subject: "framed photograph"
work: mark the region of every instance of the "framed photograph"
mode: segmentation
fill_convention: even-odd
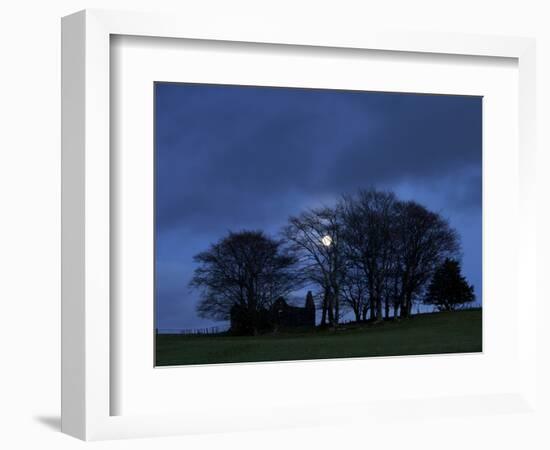
[[[535,307],[534,257],[536,245],[534,195],[535,42],[523,38],[353,30],[283,29],[268,23],[247,23],[243,26],[160,15],[93,10],[64,17],[62,24],[63,75],[62,424],[62,431],[85,440],[330,424],[369,419],[404,420],[395,404],[406,405],[407,414],[433,417],[533,411],[536,394],[536,319],[528,313]]]
[[[157,366],[475,352],[482,352],[481,244],[482,234],[482,96],[372,92],[348,90],[156,82],[155,87],[155,277],[156,325],[155,358]]]

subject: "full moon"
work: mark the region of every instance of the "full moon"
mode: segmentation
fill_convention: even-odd
[[[332,244],[332,239],[329,235],[325,235],[321,240],[323,245],[328,247],[329,246]]]

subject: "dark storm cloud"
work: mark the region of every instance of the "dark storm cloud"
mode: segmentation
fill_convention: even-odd
[[[358,186],[374,185],[445,176],[462,167],[479,164],[479,138],[480,134],[479,99],[459,97],[403,95],[347,92],[180,85],[158,85],[157,121],[158,169],[158,218],[160,227],[176,226],[183,222],[189,227],[201,228],[210,224],[211,218],[204,209],[214,212],[220,221],[234,216],[238,208],[244,217],[254,209],[261,214],[270,196],[276,195],[281,202],[298,192],[311,195],[353,190]]]
[[[481,207],[481,99],[473,97],[372,93],[341,91],[172,84],[156,84],[156,150],[157,290],[159,326],[193,326],[200,322],[194,315],[195,293],[189,292],[186,285],[193,272],[192,256],[230,229],[259,228],[275,234],[290,214],[299,213],[302,209],[333,201],[341,194],[372,186],[394,189],[402,197],[416,199],[450,219],[453,226],[460,225],[464,251],[471,259],[480,260]],[[469,277],[481,281],[480,269],[464,268]]]
[[[455,174],[466,167],[479,167],[481,126],[479,106],[480,100],[462,97],[426,96],[404,96],[392,108],[386,108],[384,125],[369,137],[357,136],[351,146],[338,154],[334,167],[334,177],[344,189],[354,188],[359,178],[367,180],[376,185],[410,180],[420,182],[424,180],[428,182],[435,177],[444,177]],[[357,169],[358,164],[363,170]]]

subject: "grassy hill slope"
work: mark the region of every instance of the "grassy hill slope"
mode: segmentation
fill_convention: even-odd
[[[157,340],[156,365],[176,365],[293,360],[406,355],[475,352],[482,352],[482,310],[466,310],[466,311],[448,312],[418,315],[410,319],[397,322],[390,321],[377,325],[351,325],[337,331],[320,330],[305,332],[291,332],[251,337],[158,335]]]

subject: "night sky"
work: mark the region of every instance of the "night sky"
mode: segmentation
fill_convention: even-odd
[[[469,282],[474,284],[478,304],[481,300],[482,272],[482,98],[473,97],[258,87],[155,83],[156,173],[156,293],[157,327],[161,329],[192,328],[217,324],[198,317],[195,312],[198,294],[187,287],[194,269],[192,257],[231,230],[261,229],[275,236],[289,217],[311,207],[333,204],[340,195],[371,187],[393,190],[401,199],[413,199],[445,217],[461,236],[463,271]]]

